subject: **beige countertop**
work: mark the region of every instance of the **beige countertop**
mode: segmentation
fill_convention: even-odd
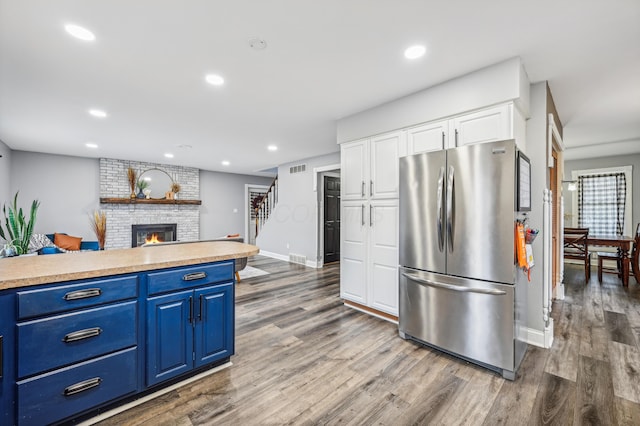
[[[210,241],[136,248],[33,256],[24,256],[0,259],[0,290],[89,278],[146,271],[172,267],[192,265],[251,256],[260,252],[257,246],[237,242],[225,241]]]

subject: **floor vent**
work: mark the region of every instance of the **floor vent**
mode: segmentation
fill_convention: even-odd
[[[300,264],[302,265],[306,265],[306,260],[307,260],[306,256],[302,255],[294,254],[290,253],[289,256],[289,261],[292,263]]]
[[[306,170],[306,164],[300,164],[302,165],[298,165],[290,167],[290,174],[305,172]]]

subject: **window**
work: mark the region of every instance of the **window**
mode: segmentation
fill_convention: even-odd
[[[578,190],[574,196],[574,208],[577,203],[578,220],[577,226],[589,228],[591,235],[630,235],[631,225],[631,166],[606,169],[573,171],[572,176],[578,183]]]

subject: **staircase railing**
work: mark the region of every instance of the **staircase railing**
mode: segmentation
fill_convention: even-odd
[[[270,216],[277,203],[278,199],[278,177],[276,176],[270,186],[266,193],[263,195],[262,199],[256,208],[255,216],[256,220],[256,237]]]

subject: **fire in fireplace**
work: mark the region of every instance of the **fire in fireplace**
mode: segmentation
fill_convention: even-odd
[[[132,225],[132,247],[137,247],[149,243],[155,243],[171,241],[176,241],[177,228],[177,224],[154,224]]]

